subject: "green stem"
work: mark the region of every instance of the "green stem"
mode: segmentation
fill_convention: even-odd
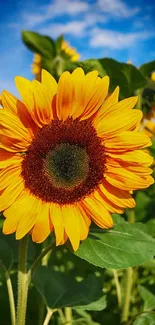
[[[49,245],[44,249],[43,250],[39,256],[38,256],[32,265],[30,271],[29,269],[29,273],[31,273],[32,277],[34,273],[36,268],[38,265],[39,264],[40,264],[42,260],[48,252],[50,252],[52,248],[53,244],[55,240],[53,241],[52,241],[50,245]]]
[[[117,270],[113,269],[112,271],[113,273],[115,284],[117,296],[118,304],[119,308],[121,305],[121,301],[122,303],[121,299],[122,301],[121,296],[121,290],[119,281],[118,274]]]
[[[42,325],[43,323],[44,316],[45,312],[45,303],[43,298],[42,297],[40,302],[39,309],[39,325]],[[47,252],[46,255],[45,254],[42,258],[41,265],[46,266],[48,265],[48,262],[51,254],[51,250]],[[43,245],[43,249],[42,252],[45,252],[45,250],[47,247],[46,248],[47,242],[46,240]]]
[[[125,284],[124,299],[123,303],[121,319],[121,323],[124,323],[128,321],[129,315],[130,304],[132,288],[133,280],[133,271],[132,267],[130,267],[126,270],[125,277]]]
[[[65,310],[65,316],[67,325],[72,325],[72,309],[70,307],[66,307]]]
[[[62,324],[65,324],[66,323],[66,319],[63,313],[62,309],[59,309],[57,310],[61,320]]]
[[[43,325],[48,325],[53,313],[53,310],[52,309],[48,309],[47,312],[46,318],[45,319]]]
[[[27,272],[27,257],[28,239],[28,235],[27,235],[19,241],[19,258],[18,277],[18,293],[17,312],[17,325],[25,325],[26,314],[27,302],[28,292],[28,288],[30,280],[30,273]]]
[[[11,323],[11,325],[16,325],[16,320],[15,307],[15,303],[13,289],[11,280],[9,272],[6,268],[4,264],[0,262],[0,267],[2,267],[4,269],[6,280],[7,289],[8,293],[10,309]]]

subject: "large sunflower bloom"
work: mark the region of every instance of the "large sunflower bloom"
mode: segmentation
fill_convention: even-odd
[[[22,102],[6,91],[2,92],[2,101],[3,107],[0,111],[0,122],[1,126],[0,137],[0,189],[1,193],[0,204],[0,211],[4,212],[5,219],[3,227],[4,234],[10,234],[16,232],[16,239],[20,239],[28,233],[31,233],[33,241],[40,243],[54,230],[57,245],[63,244],[69,238],[74,250],[78,250],[79,242],[87,237],[91,221],[95,222],[100,228],[111,228],[113,224],[111,213],[122,213],[125,207],[131,208],[135,207],[135,200],[130,196],[131,191],[147,187],[153,183],[153,179],[150,175],[151,171],[148,167],[152,162],[152,158],[142,150],[151,144],[150,140],[147,135],[138,132],[142,115],[140,110],[132,110],[138,98],[132,97],[118,102],[119,87],[108,97],[109,78],[106,76],[100,79],[96,70],[85,75],[81,68],[77,68],[72,74],[65,72],[61,75],[58,85],[50,74],[43,69],[41,83],[35,80],[31,82],[21,77],[16,77],[16,85],[21,96]]]

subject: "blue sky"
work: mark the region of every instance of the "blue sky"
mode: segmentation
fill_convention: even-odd
[[[0,10],[1,14],[0,27],[1,52],[0,57],[0,93],[4,88],[16,95],[17,93],[14,84],[14,75],[20,75],[32,79],[31,68],[32,59],[33,55],[22,43],[20,35],[22,29],[35,31],[56,38],[63,33],[67,41],[81,53],[81,59],[106,57],[110,57],[123,62],[130,60],[137,66],[141,64],[155,59],[155,5],[154,0],[71,0],[44,0],[46,1],[29,0],[25,1],[21,0],[0,0]]]

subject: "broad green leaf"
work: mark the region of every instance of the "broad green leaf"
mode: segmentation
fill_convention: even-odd
[[[0,269],[2,265],[3,266],[7,269],[9,269],[13,261],[13,255],[12,251],[9,246],[6,240],[1,237],[0,238]]]
[[[99,311],[104,310],[102,309],[106,308],[106,297],[104,296],[95,301],[87,305],[81,306],[78,307],[78,309],[82,310],[86,310]]]
[[[100,325],[100,323],[94,322],[92,319],[91,315],[85,311],[78,308],[75,309],[74,307],[74,311],[78,314],[78,319],[74,319],[73,324],[78,325]]]
[[[127,268],[130,266],[135,266],[142,263],[147,260],[152,258],[155,253],[155,240],[140,229],[134,224],[122,223],[124,224],[119,224],[113,227],[114,228],[109,230],[95,229],[91,229],[91,231],[88,238],[82,242],[77,252],[73,253],[83,259],[84,259],[90,263],[103,268],[112,268],[116,269],[121,268]]]
[[[143,310],[146,311],[150,310],[155,309],[155,295],[146,288],[144,286],[140,285],[138,286],[138,290],[140,294],[140,295],[144,302],[144,306]]]
[[[102,67],[102,68],[110,78],[110,90],[112,91],[117,87],[115,86],[120,86],[120,97],[123,98],[129,96],[128,80],[124,74],[121,69],[121,64],[117,61],[113,59],[109,58],[103,58],[105,59],[100,59],[98,60]]]
[[[136,67],[131,64],[129,64],[121,63],[121,70],[124,74],[125,75],[128,82],[128,89],[130,97],[132,94],[133,96],[134,91],[135,91],[140,88],[143,88],[146,84],[146,80],[141,73]]]
[[[103,303],[103,310],[106,306],[104,297],[101,302],[100,298],[103,296],[102,290],[102,286],[99,280],[95,275],[90,275],[87,279],[82,281],[83,282],[78,282],[73,278],[63,273],[52,270],[42,266],[37,268],[37,269],[33,279],[33,283],[45,301],[46,305],[51,308],[75,307],[76,306],[86,310],[101,310],[101,303]]]
[[[41,35],[41,34],[29,31],[22,31],[22,39],[25,44],[28,48],[34,52],[39,54],[44,57],[49,58],[54,58],[56,54],[55,47],[55,43],[50,37]]]
[[[142,74],[146,77],[150,77],[152,72],[155,70],[155,60],[150,62],[149,62],[142,65],[141,64],[140,70]]]
[[[153,219],[149,220],[146,224],[148,229],[148,233],[152,236],[155,237],[155,219]]]
[[[94,70],[97,70],[99,74],[100,77],[102,77],[106,75],[107,73],[106,69],[103,68],[99,61],[100,60],[94,59],[90,59],[88,60],[82,61],[79,63],[80,67],[82,67],[85,72],[86,73],[90,72]]]
[[[133,324],[134,325],[155,325],[155,314],[151,313],[145,313],[137,317]]]
[[[140,221],[144,219],[147,216],[148,212],[148,206],[151,201],[151,199],[147,194],[145,191],[137,191],[136,196],[136,200],[135,215],[135,219],[136,221]]]
[[[19,242],[19,240],[17,240],[16,241],[14,233],[13,235],[4,235],[0,230],[0,260],[2,255],[4,261],[6,259],[7,268],[8,266],[9,268],[12,263],[13,262],[17,263],[18,261]],[[28,255],[27,259],[28,263],[32,263],[34,260],[36,256],[36,244],[32,242],[31,238],[29,238],[28,249]],[[10,263],[9,261],[10,259]]]

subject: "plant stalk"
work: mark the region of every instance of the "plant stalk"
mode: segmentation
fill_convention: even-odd
[[[70,307],[66,307],[65,310],[65,316],[67,325],[72,325],[72,309]]]
[[[28,235],[27,235],[19,241],[19,257],[18,276],[18,291],[17,310],[17,325],[25,325],[26,316],[27,300],[28,294],[28,290],[30,279],[30,273],[27,272],[27,259],[28,239]]]
[[[128,321],[129,315],[130,304],[132,288],[133,280],[133,271],[132,267],[130,267],[126,270],[125,279],[125,291],[123,304],[122,311],[121,319],[121,323],[124,323]]]
[[[122,302],[121,294],[121,290],[119,281],[118,274],[117,270],[113,269],[112,271],[113,273],[114,279],[116,290],[117,298],[118,302],[118,306],[120,307]]]
[[[8,293],[10,308],[11,324],[12,325],[16,325],[16,321],[15,306],[14,294],[13,291],[12,284],[9,273],[5,268],[6,282]]]

